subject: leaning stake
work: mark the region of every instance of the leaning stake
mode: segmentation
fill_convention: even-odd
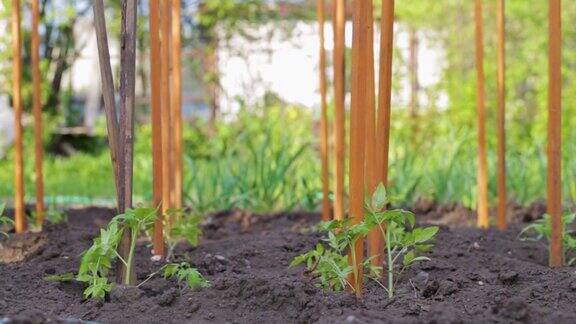
[[[24,188],[23,165],[23,141],[22,134],[23,132],[21,118],[22,120],[22,99],[21,94],[22,72],[21,49],[21,40],[20,23],[21,19],[20,10],[20,0],[12,0],[12,34],[13,56],[13,100],[15,131],[14,177],[15,199],[14,197],[15,219],[15,229],[16,233],[22,233],[27,229],[24,201]]]
[[[488,184],[487,167],[486,144],[486,122],[485,91],[484,68],[483,61],[484,57],[483,32],[482,0],[476,0],[475,5],[476,58],[477,86],[478,142],[478,167],[477,171],[478,201],[478,218],[477,223],[479,227],[484,228],[489,227],[488,202]]]
[[[32,22],[31,45],[31,60],[33,84],[33,105],[34,127],[35,155],[35,173],[36,195],[36,222],[37,226],[42,226],[44,219],[44,197],[43,174],[43,170],[42,166],[43,162],[42,131],[42,116],[41,93],[40,59],[39,54],[39,7],[38,0],[32,0]]]
[[[134,122],[135,90],[135,68],[136,46],[137,2],[137,0],[124,0],[122,4],[121,35],[121,58],[120,91],[121,107],[120,116],[121,134],[119,147],[122,164],[121,178],[119,182],[123,191],[124,204],[119,206],[119,212],[122,213],[128,209],[132,208],[132,198],[133,188],[132,184],[133,174],[133,154]],[[132,285],[136,281],[134,268],[129,264],[127,268],[121,261],[117,268],[117,281],[127,285]],[[119,255],[130,263],[128,258],[130,246],[130,229],[124,228],[123,235],[118,250]]]
[[[328,221],[331,217],[330,212],[329,189],[328,138],[327,104],[326,101],[326,57],[324,41],[324,24],[325,20],[324,15],[324,0],[317,0],[317,20],[318,18],[320,44],[319,49],[319,77],[321,101],[320,134],[321,149],[322,169],[322,190],[323,194],[322,205],[322,221]]]
[[[552,220],[552,229],[550,249],[550,266],[557,267],[564,265],[562,212],[561,199],[561,97],[562,93],[561,60],[561,0],[549,0],[549,90],[548,107],[549,111],[548,126],[548,166],[547,185],[548,189],[547,208]]]
[[[114,95],[114,85],[112,71],[110,63],[110,59],[103,2],[102,0],[93,0],[94,23],[96,34],[99,59],[100,72],[101,76],[102,92],[106,117],[108,135],[108,139],[115,181],[117,195],[118,205],[123,205],[119,183],[120,175],[119,173],[120,169],[118,165],[118,140],[119,142],[118,118]]]

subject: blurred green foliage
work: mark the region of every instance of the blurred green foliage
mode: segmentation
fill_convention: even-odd
[[[396,2],[396,18],[400,29],[412,28],[434,46],[442,49],[444,58],[442,75],[439,83],[427,89],[421,96],[437,97],[442,93],[448,97],[447,107],[438,107],[433,102],[421,107],[417,119],[408,117],[403,106],[393,106],[389,194],[407,205],[422,196],[440,202],[460,202],[470,207],[476,206],[476,78],[474,62],[474,2],[458,0],[413,0]],[[185,183],[188,202],[202,212],[238,207],[258,211],[274,211],[295,208],[313,209],[318,201],[320,184],[316,126],[309,111],[291,107],[269,106],[265,108],[246,109],[234,122],[219,122],[213,137],[206,125],[197,124],[185,126]],[[522,203],[544,199],[546,188],[547,69],[547,1],[510,1],[506,3],[507,107],[507,151],[508,187],[510,199]],[[264,6],[262,0],[233,0],[219,1],[205,0],[192,7],[192,1],[184,1],[184,42],[197,43],[205,50],[209,48],[214,28],[222,27],[227,35],[237,33],[250,38],[246,24],[276,21],[279,29],[289,30],[293,19],[314,19],[314,5],[302,6],[290,17],[274,11],[275,5]],[[78,154],[66,159],[47,155],[45,164],[46,192],[49,197],[66,196],[113,199],[114,192],[108,152],[93,155]],[[563,72],[564,86],[563,109],[563,190],[565,203],[572,204],[576,201],[576,185],[571,181],[576,175],[576,165],[571,158],[576,152],[576,136],[571,128],[575,121],[576,98],[570,90],[576,79],[576,25],[571,23],[576,17],[576,2],[564,1],[563,6]],[[487,91],[489,168],[490,199],[495,200],[496,139],[495,135],[496,77],[495,1],[484,1],[485,66]],[[150,125],[142,125],[138,127],[135,154],[135,192],[138,201],[151,198]],[[10,158],[0,161],[0,197],[12,197],[12,167]],[[405,77],[406,63],[397,55],[400,51],[397,45],[394,70],[395,92]],[[26,158],[27,197],[31,200],[33,192],[33,160]],[[117,2],[110,9],[112,34],[117,32]],[[26,157],[32,157],[32,133],[26,133]],[[9,47],[0,47],[0,59],[5,62],[9,57]],[[46,118],[48,125],[56,126],[57,117]],[[5,43],[10,35],[2,34],[0,41]],[[147,25],[139,24],[144,36]],[[102,121],[98,132],[105,134]],[[145,4],[140,13],[146,16]],[[376,18],[380,10],[376,4]]]

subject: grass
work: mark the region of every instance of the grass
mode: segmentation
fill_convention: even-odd
[[[317,209],[321,197],[320,168],[317,139],[313,117],[309,110],[292,107],[269,107],[241,113],[236,121],[218,123],[216,136],[209,136],[208,128],[200,124],[185,126],[184,135],[185,168],[184,173],[185,197],[198,213],[226,210],[234,207],[262,213],[297,209],[312,210]],[[432,112],[416,120],[418,127],[412,127],[415,121],[407,117],[400,111],[394,111],[390,157],[390,194],[393,201],[410,204],[422,196],[437,202],[459,202],[470,208],[476,206],[476,132],[473,124],[455,123],[449,113]],[[68,158],[63,158],[47,155],[44,163],[46,200],[50,204],[114,204],[114,190],[109,156],[106,150],[94,155],[81,153]],[[510,200],[525,204],[546,198],[546,171],[545,138],[517,131],[511,126],[508,134],[507,157],[507,187]],[[135,171],[134,186],[136,203],[151,200],[151,182],[150,125],[140,125],[137,131],[135,150]],[[9,152],[9,157],[0,161],[0,201],[10,202],[13,193],[12,158]],[[496,167],[495,136],[489,129],[488,137],[489,187],[490,200],[494,203],[496,194]],[[576,164],[569,158],[576,150],[576,142],[567,132],[564,141],[563,175],[566,180],[576,176]],[[27,202],[33,202],[33,158],[25,158]],[[566,205],[576,202],[576,184],[564,180],[562,185]],[[25,157],[33,157],[32,133],[28,129],[25,135]],[[97,132],[105,135],[105,128],[102,120]]]

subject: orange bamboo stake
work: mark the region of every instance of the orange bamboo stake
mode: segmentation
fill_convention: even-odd
[[[170,163],[170,152],[169,148],[170,144],[170,104],[171,100],[170,93],[170,81],[169,64],[170,60],[169,43],[171,28],[170,19],[171,9],[171,5],[169,1],[162,1],[160,4],[160,26],[161,30],[160,37],[160,45],[161,73],[160,71],[161,88],[160,92],[162,108],[161,109],[161,128],[162,136],[161,135],[162,146],[162,205],[161,209],[164,216],[170,207],[171,195],[170,184],[169,180],[171,176]],[[171,219],[168,219],[168,225],[171,225]]]
[[[378,113],[376,117],[375,140],[376,149],[374,170],[373,177],[376,181],[370,186],[373,188],[380,183],[388,186],[388,159],[389,147],[391,100],[392,74],[393,44],[394,20],[394,10],[395,4],[394,0],[383,0],[381,10],[381,20],[380,59],[379,84]],[[384,259],[384,239],[379,231],[373,231],[369,237],[369,246],[370,256],[377,256],[372,259],[373,266],[382,266]]]
[[[174,54],[173,45],[173,35],[172,30],[173,26],[172,21],[172,0],[167,0],[170,7],[170,11],[167,15],[168,23],[170,26],[170,31],[168,37],[168,74],[169,80],[170,102],[168,108],[169,123],[170,127],[168,131],[169,133],[169,144],[168,148],[169,164],[170,176],[168,180],[170,191],[169,204],[169,208],[173,209],[175,205],[175,179],[174,175],[175,165],[175,130],[173,126],[175,117],[174,114],[174,82],[173,73],[174,69],[173,52]],[[170,219],[170,223],[174,220]]]
[[[561,20],[561,0],[549,0],[549,95],[548,102],[549,106],[548,131],[548,167],[547,188],[548,186],[547,208],[552,220],[552,230],[550,250],[550,266],[557,267],[564,265],[563,234],[561,195],[561,97],[562,93],[561,58],[561,43],[562,39]]]
[[[368,78],[369,72],[366,51],[363,50],[368,46],[369,37],[364,31],[369,28],[370,6],[366,0],[353,0],[353,34],[352,57],[352,76],[351,109],[350,160],[350,216],[354,224],[363,221],[364,207],[364,193],[365,144],[366,108],[370,105],[369,92],[370,83]],[[355,257],[357,266],[350,278],[351,285],[357,296],[362,296],[363,270],[362,262],[364,254],[364,244],[363,240],[358,240],[349,255],[350,263]]]
[[[322,208],[322,220],[327,222],[331,217],[329,195],[329,179],[328,146],[328,126],[327,115],[326,92],[326,56],[324,42],[324,24],[325,20],[324,15],[324,0],[317,0],[317,16],[319,28],[319,36],[320,40],[319,53],[319,72],[321,103],[320,134],[322,167],[322,189],[323,193]]]
[[[44,219],[44,196],[43,173],[43,158],[42,135],[42,115],[41,92],[41,81],[40,68],[39,45],[40,41],[39,30],[39,5],[38,0],[32,0],[32,4],[31,8],[32,12],[31,56],[33,86],[33,105],[34,127],[35,151],[35,173],[36,195],[36,222],[37,226],[42,226]]]
[[[483,64],[484,54],[483,29],[482,0],[476,0],[475,4],[476,44],[476,56],[477,86],[478,140],[478,164],[477,175],[478,197],[478,226],[482,228],[489,228],[489,223],[488,184],[486,146],[486,122],[485,91],[484,66]]]
[[[162,206],[162,191],[163,187],[162,176],[162,160],[163,156],[162,149],[162,132],[161,125],[162,121],[161,108],[161,68],[160,45],[159,5],[159,4],[158,0],[149,0],[150,22],[150,74],[151,96],[152,142],[153,166],[153,196],[154,206]],[[154,227],[153,249],[156,256],[164,256],[164,251],[163,224],[164,220],[163,207],[159,208]]]
[[[366,47],[363,48],[365,52],[362,57],[366,60],[365,65],[367,69],[366,116],[366,144],[365,185],[367,190],[367,194],[371,196],[378,184],[377,157],[376,152],[377,148],[376,141],[376,122],[375,99],[374,52],[374,40],[373,27],[374,23],[373,12],[373,4],[370,0],[368,3],[366,29],[362,29],[367,38],[366,43]],[[376,266],[382,266],[383,262],[383,238],[379,228],[368,234],[368,254],[372,259],[372,264]]]
[[[334,119],[335,155],[334,207],[334,219],[341,220],[344,216],[344,185],[345,151],[345,53],[345,25],[346,21],[345,12],[345,0],[333,0],[333,11],[334,47],[333,57],[334,65]]]
[[[172,77],[172,82],[173,130],[173,151],[174,167],[173,171],[174,175],[174,195],[173,199],[175,208],[182,208],[182,120],[182,115],[181,108],[182,104],[181,67],[181,4],[180,0],[172,0],[172,11],[172,60],[173,64]]]
[[[388,185],[388,172],[390,125],[391,113],[392,66],[393,56],[394,22],[395,0],[382,0],[381,25],[380,54],[379,88],[378,107],[377,135],[376,138],[378,148],[382,149],[381,153],[377,155],[377,179],[387,187]]]
[[[24,201],[23,155],[23,140],[22,135],[23,131],[21,122],[22,116],[22,101],[21,94],[22,72],[21,49],[21,40],[20,23],[21,19],[20,8],[20,0],[12,0],[12,34],[13,56],[13,103],[15,119],[15,143],[14,166],[14,174],[15,196],[14,200],[15,216],[15,229],[16,233],[20,233],[25,232],[27,228]]]
[[[505,0],[497,0],[497,99],[498,103],[497,118],[498,161],[498,195],[497,218],[497,227],[501,230],[507,229],[506,212],[506,205],[507,201],[506,186],[505,143],[505,54]]]

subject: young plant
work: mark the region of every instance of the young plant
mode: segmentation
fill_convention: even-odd
[[[290,265],[291,267],[303,264],[307,266],[307,273],[312,274],[314,278],[319,278],[319,287],[338,292],[348,287],[353,289],[354,286],[349,282],[350,275],[354,273],[354,278],[358,278],[357,268],[358,262],[363,262],[364,268],[372,272],[377,271],[370,264],[370,259],[359,260],[354,252],[355,243],[360,239],[364,239],[371,229],[367,223],[361,223],[351,226],[349,220],[340,221],[332,220],[321,225],[322,229],[328,231],[328,236],[324,241],[328,247],[318,243],[314,249],[293,259]],[[348,264],[347,251],[352,251],[352,264]]]
[[[415,226],[415,217],[413,213],[399,209],[387,210],[388,198],[384,186],[380,184],[370,199],[366,199],[366,212],[364,221],[354,225],[350,225],[350,221],[331,221],[324,224],[323,228],[328,231],[328,238],[323,240],[328,244],[327,248],[322,244],[318,244],[315,249],[297,257],[292,261],[291,266],[306,264],[308,273],[312,273],[319,278],[321,287],[337,291],[343,290],[346,286],[353,287],[348,280],[350,273],[354,274],[353,278],[358,278],[357,266],[361,261],[371,277],[376,278],[375,274],[381,273],[381,268],[372,266],[370,262],[372,258],[361,260],[356,256],[354,246],[357,241],[365,239],[374,228],[380,230],[386,241],[386,270],[388,282],[387,286],[381,285],[387,292],[389,297],[393,297],[398,277],[409,267],[418,262],[430,259],[419,254],[430,250],[433,246],[432,242],[439,230],[437,226],[421,228]],[[347,251],[351,252],[351,262],[348,262],[346,255]],[[403,262],[399,265],[399,261]]]
[[[210,283],[204,278],[196,268],[191,267],[189,263],[185,262],[182,262],[178,264],[174,263],[165,265],[162,269],[163,276],[167,279],[175,277],[179,283],[184,282],[189,288],[194,290],[202,288],[206,288],[210,287]]]
[[[196,268],[191,267],[189,263],[185,262],[180,263],[173,263],[167,264],[162,267],[157,271],[149,275],[148,278],[139,284],[138,287],[142,286],[146,282],[151,279],[159,273],[163,273],[162,274],[164,278],[169,279],[175,277],[179,283],[185,282],[188,287],[193,290],[204,288],[208,288],[210,284],[200,273]]]
[[[417,262],[430,260],[430,258],[418,254],[429,251],[433,246],[432,242],[437,234],[439,227],[435,226],[420,228],[415,226],[415,217],[413,213],[406,211],[397,209],[391,210],[386,210],[386,206],[388,202],[387,194],[384,186],[380,184],[375,191],[371,198],[365,202],[366,206],[365,222],[380,230],[385,239],[386,259],[385,269],[386,268],[388,282],[386,288],[382,285],[388,294],[389,298],[393,298],[398,277],[402,274],[404,270]],[[398,264],[401,259],[403,264]]]
[[[0,204],[0,226],[8,224],[14,224],[13,220],[6,216],[4,216],[5,204],[3,203],[4,204]],[[8,235],[6,232],[0,231],[0,235],[2,235],[8,237]]]
[[[123,214],[116,216],[111,220],[106,229],[101,229],[100,236],[94,239],[93,245],[87,250],[83,254],[77,278],[77,280],[88,284],[88,288],[84,292],[85,298],[104,298],[105,294],[111,290],[112,286],[108,279],[108,275],[112,267],[113,262],[117,259],[126,265],[127,270],[122,282],[129,285],[132,280],[131,275],[132,274],[134,253],[137,239],[140,233],[152,226],[155,218],[156,210],[152,208],[139,207],[134,209],[129,209]],[[116,251],[124,230],[130,230],[131,236],[129,254],[125,261]]]
[[[531,224],[525,227],[519,234],[519,238],[524,241],[540,241],[545,240],[550,243],[550,240],[552,231],[551,222],[551,218],[549,214],[545,214],[542,218],[535,221]],[[568,227],[576,220],[576,214],[566,214],[562,216],[563,231],[563,235],[562,233],[564,250],[566,255],[576,252],[576,237],[574,237]],[[576,257],[568,259],[568,265],[573,265],[576,261]]]
[[[52,224],[58,224],[63,223],[68,221],[68,215],[64,212],[60,210],[53,204],[51,204],[47,210],[45,212],[45,216],[48,221]]]
[[[189,213],[182,209],[171,209],[167,211],[167,218],[174,220],[173,224],[166,236],[166,240],[168,248],[166,259],[169,260],[173,257],[174,250],[178,242],[185,239],[190,245],[194,247],[198,245],[199,238],[202,233],[200,225],[202,219],[200,215],[196,213]]]

